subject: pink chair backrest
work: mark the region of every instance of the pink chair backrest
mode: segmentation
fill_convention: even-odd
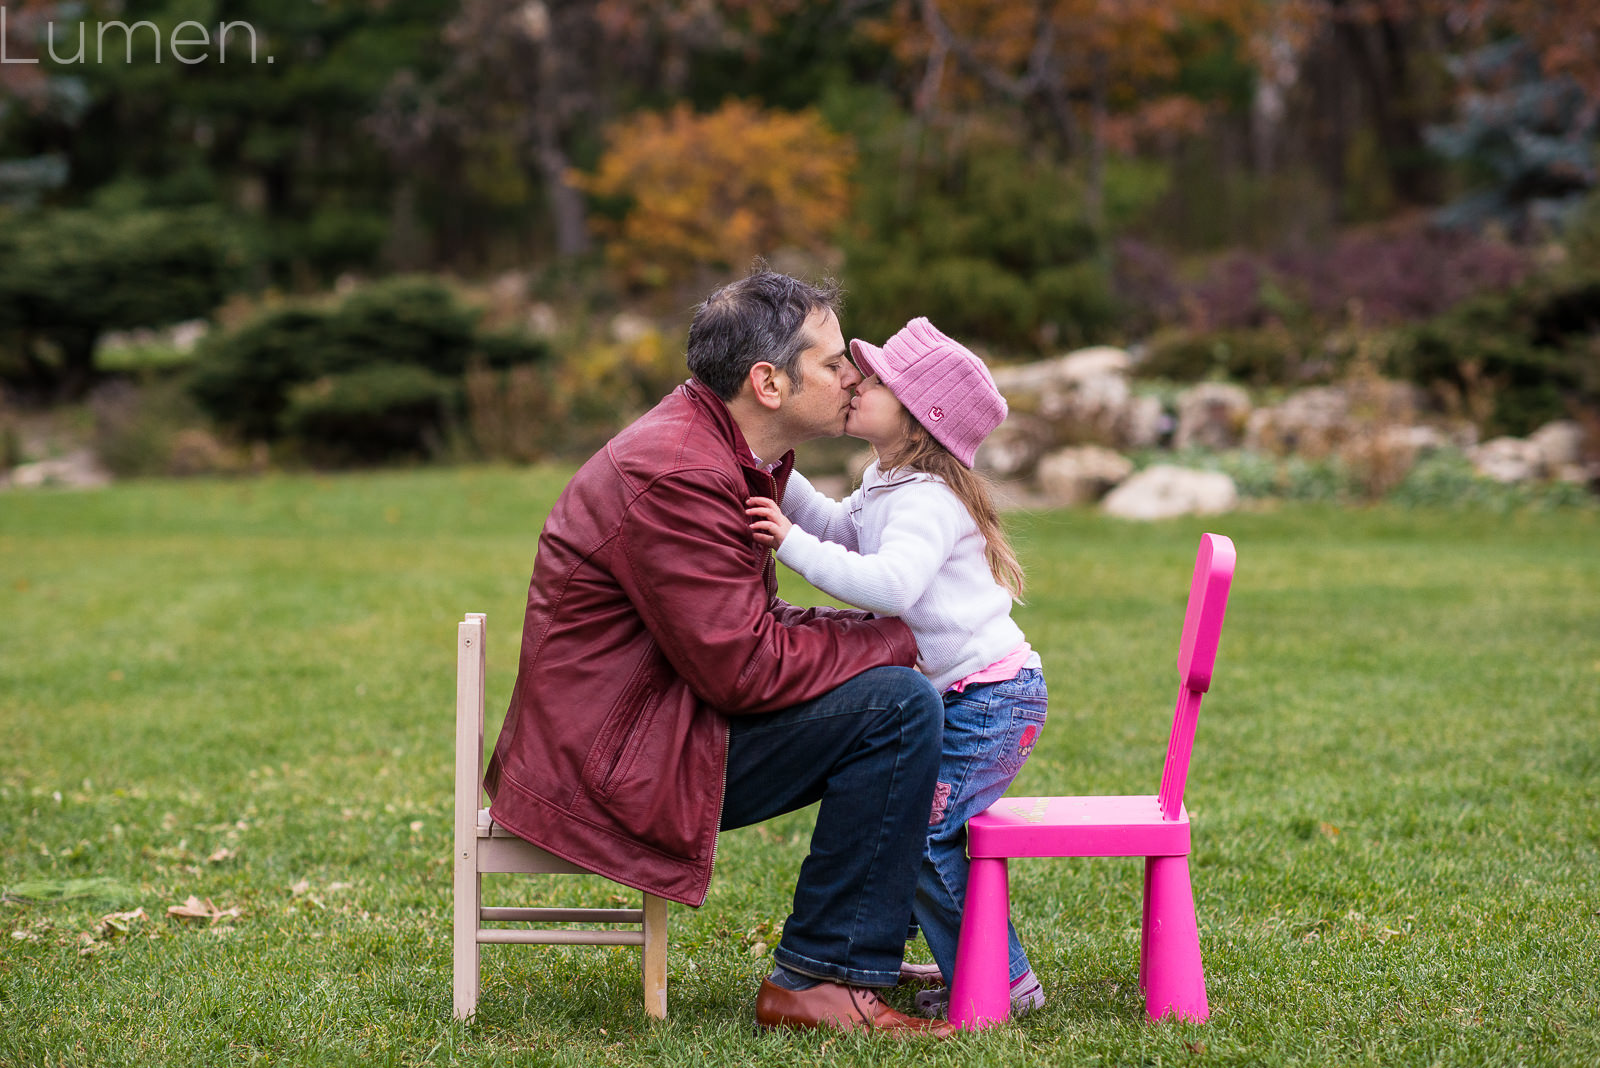
[[[1181,682],[1163,773],[1159,799],[1164,819],[1176,819],[1180,813],[1202,696],[1210,687],[1236,556],[1232,541],[1224,535],[1206,533],[1201,538],[1188,599],[1177,664]]]

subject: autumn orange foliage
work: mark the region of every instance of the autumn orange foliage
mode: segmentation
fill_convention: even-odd
[[[1032,4],[998,4],[983,0],[899,0],[871,30],[906,66],[926,65],[920,108],[937,107],[935,96],[948,96],[953,104],[973,100],[986,89],[1018,100],[1037,98],[1078,101],[1101,95],[1109,112],[1120,112],[1137,127],[1156,129],[1168,125],[1191,131],[1196,125],[1198,102],[1158,93],[1152,104],[1151,90],[1176,76],[1182,63],[1173,43],[1184,24],[1211,24],[1229,28],[1241,41],[1248,41],[1271,7],[1263,0],[1045,0]],[[1294,6],[1299,0],[1280,0],[1280,6]]]
[[[608,145],[595,174],[572,174],[572,184],[594,196],[629,199],[631,205],[621,220],[595,219],[594,226],[608,242],[608,256],[630,283],[664,286],[676,272],[707,266],[740,271],[756,257],[786,246],[815,250],[825,246],[851,209],[851,174],[857,157],[850,138],[830,130],[814,110],[789,113],[763,110],[744,101],[730,101],[713,113],[695,114],[683,103],[669,112],[632,115],[609,130]]]

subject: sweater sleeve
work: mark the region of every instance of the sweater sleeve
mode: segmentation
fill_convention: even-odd
[[[888,510],[878,551],[866,555],[815,537],[802,528],[792,530],[777,550],[779,560],[805,577],[813,586],[847,603],[883,615],[901,615],[918,601],[952,552],[961,531],[960,519],[965,509],[949,489],[933,483],[917,483],[888,492],[874,505]]]
[[[858,548],[857,528],[851,518],[852,507],[860,504],[858,497],[863,491],[858,489],[855,494],[843,501],[835,501],[818,490],[797,470],[791,472],[781,507],[786,517],[797,526],[820,540],[838,543],[850,549]]]
[[[681,472],[658,480],[632,502],[621,523],[614,558],[616,579],[676,672],[704,702],[726,714],[757,713],[786,707],[822,694],[864,670],[889,664],[914,664],[917,644],[901,620],[861,618],[853,615],[775,610],[756,560],[766,555],[753,544],[742,509],[743,487],[715,485],[699,472]]]

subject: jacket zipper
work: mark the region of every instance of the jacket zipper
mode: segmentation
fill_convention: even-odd
[[[722,780],[722,789],[713,839],[713,844],[705,889],[699,903],[702,907],[709,894],[709,889],[714,876],[717,856],[720,840],[720,828],[722,815],[725,807],[726,790],[728,773],[729,746],[731,742],[731,728],[725,725],[724,730],[724,758]]]
[[[714,875],[720,839],[720,828],[725,807],[729,754],[731,743],[731,726],[724,725],[724,755],[721,791],[713,840],[713,844],[706,883],[706,887],[699,904],[703,905],[709,894],[709,889]],[[769,568],[775,567],[773,554],[770,550],[765,553],[762,574],[763,590],[767,590],[766,579]],[[769,498],[776,499],[777,483],[770,471],[764,473],[770,487]]]

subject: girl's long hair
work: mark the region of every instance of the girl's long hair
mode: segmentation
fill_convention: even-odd
[[[906,432],[899,445],[891,454],[878,456],[885,474],[900,470],[915,471],[939,476],[964,504],[986,542],[985,554],[993,577],[1020,603],[1024,588],[1024,572],[1003,529],[988,479],[964,465],[907,411],[902,411]]]

